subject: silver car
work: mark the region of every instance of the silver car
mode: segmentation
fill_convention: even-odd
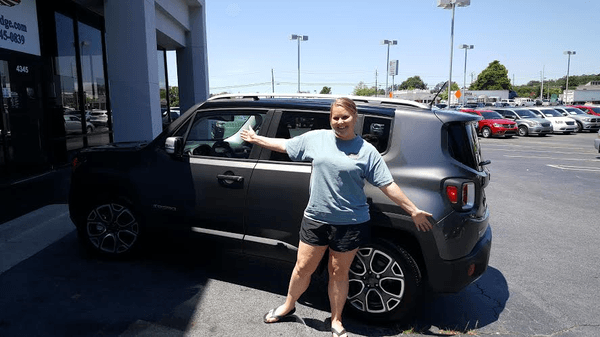
[[[82,122],[80,117],[73,115],[64,115],[65,126],[65,130],[66,134],[83,134],[82,127]],[[96,127],[91,123],[86,121],[85,130],[86,133],[93,133]]]
[[[552,107],[556,110],[560,112],[565,116],[570,118],[575,119],[577,128],[576,132],[588,131],[593,132],[600,130],[600,116],[590,115],[583,111],[579,109],[574,107],[569,107],[562,106],[558,107]]]
[[[544,136],[553,132],[553,128],[551,122],[543,118],[541,118],[528,109],[524,108],[501,108],[492,110],[499,112],[504,118],[513,120],[517,123],[518,129],[518,135],[522,137],[530,135],[537,135]]]

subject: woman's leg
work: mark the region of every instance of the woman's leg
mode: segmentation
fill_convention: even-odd
[[[312,246],[300,241],[298,249],[297,260],[291,276],[287,295],[285,303],[276,309],[273,315],[284,315],[291,311],[295,307],[295,303],[306,290],[310,284],[311,276],[318,266],[328,246]],[[273,322],[277,319],[270,319],[270,317],[266,317],[266,322]]]
[[[328,291],[332,315],[331,320],[332,327],[339,331],[343,331],[342,318],[342,313],[348,293],[349,283],[349,270],[358,249],[359,248],[345,252],[337,252],[333,250],[330,250],[329,263],[329,278]]]

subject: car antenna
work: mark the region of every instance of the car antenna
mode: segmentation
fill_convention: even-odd
[[[432,100],[430,104],[430,110],[432,107],[433,103],[437,97],[445,87],[447,84],[447,82],[444,82],[444,83]],[[449,103],[448,106],[449,108]]]

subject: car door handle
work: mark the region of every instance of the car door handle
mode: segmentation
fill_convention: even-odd
[[[235,182],[239,183],[243,182],[244,178],[245,177],[232,175],[222,174],[220,174],[216,176],[218,180],[223,180]]]

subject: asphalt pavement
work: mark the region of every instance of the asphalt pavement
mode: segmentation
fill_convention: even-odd
[[[145,254],[120,261],[89,256],[78,244],[74,227],[69,218],[66,201],[69,171],[63,168],[14,185],[2,186],[2,220],[0,225],[0,336],[246,336],[329,336],[326,279],[316,275],[298,305],[296,315],[286,322],[265,325],[261,315],[284,300],[292,266],[272,260],[224,252],[209,243],[186,238],[163,238]],[[491,159],[492,179],[486,193],[492,212],[493,245],[489,268],[480,279],[457,294],[439,295],[427,294],[412,321],[407,324],[372,325],[352,317],[345,318],[345,324],[351,336],[444,335],[545,336],[600,336],[600,321],[597,314],[600,290],[596,255],[600,254],[598,221],[600,156],[593,147],[594,134],[585,134],[482,140],[484,159]]]

